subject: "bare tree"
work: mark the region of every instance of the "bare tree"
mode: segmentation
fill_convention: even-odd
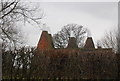
[[[102,47],[107,48],[113,48],[113,49],[116,53],[118,49],[118,45],[117,41],[118,37],[118,33],[117,30],[114,30],[107,32],[103,38],[102,38],[100,42]]]
[[[120,53],[120,27],[118,25],[118,37],[117,41],[118,47],[118,53]]]
[[[54,34],[53,39],[55,48],[66,48],[68,43],[69,38],[71,33],[72,30],[74,34],[74,35],[77,40],[77,43],[78,47],[82,47],[84,43],[83,43],[87,33],[87,29],[85,28],[83,28],[83,26],[76,24],[68,24],[64,26],[61,30],[62,31],[57,32],[59,33]]]
[[[22,36],[18,34],[21,33],[17,31],[19,31],[18,28],[18,23],[24,23],[22,24],[28,23],[34,25],[32,24],[36,24],[39,25],[40,23],[41,18],[42,20],[43,14],[42,15],[41,11],[39,7],[34,5],[34,6],[31,7],[28,2],[23,2],[20,0],[1,0],[0,3],[0,39],[2,39],[4,43],[9,43],[7,42],[14,44],[14,45],[19,42],[22,42],[18,39],[22,39],[20,37]]]

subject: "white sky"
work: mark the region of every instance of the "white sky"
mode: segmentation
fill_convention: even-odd
[[[28,2],[118,2],[120,0],[23,0],[24,3],[25,1]]]
[[[117,2],[69,2],[65,1],[67,2],[40,2],[39,4],[43,11],[44,9],[45,16],[42,20],[42,23],[46,23],[46,24],[49,28],[51,33],[53,34],[59,31],[64,25],[68,24],[73,23],[81,25],[83,25],[83,27],[90,29],[92,36],[95,42],[101,38],[105,33],[107,31],[116,27],[117,27],[118,23],[118,7]],[[23,31],[25,32],[26,39],[28,39],[27,44],[27,45],[36,46],[40,37],[41,30],[38,29],[38,28],[28,25],[27,24]]]

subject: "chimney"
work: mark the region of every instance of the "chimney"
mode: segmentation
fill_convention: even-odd
[[[53,49],[53,46],[51,34],[48,34],[48,31],[43,31],[42,33],[39,41],[37,47],[38,50],[43,51]]]
[[[88,37],[85,43],[84,48],[95,48],[94,43],[92,37]]]
[[[69,39],[67,48],[78,48],[77,44],[76,39],[75,37],[70,37]]]
[[[71,31],[70,38],[69,39],[67,48],[78,48],[75,36],[74,37],[74,33],[75,32]]]

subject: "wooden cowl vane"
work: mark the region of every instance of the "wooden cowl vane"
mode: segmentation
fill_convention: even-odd
[[[42,33],[39,41],[37,47],[38,50],[41,51],[49,50],[54,48],[51,34],[48,34],[48,31],[43,31]]]
[[[92,39],[92,37],[88,37],[85,43],[84,48],[95,48],[94,43]]]
[[[69,39],[67,48],[78,48],[76,41],[76,38],[74,37],[70,37]]]
[[[75,37],[73,33],[73,31],[71,31],[71,35],[69,39],[67,48],[78,48],[77,42]]]

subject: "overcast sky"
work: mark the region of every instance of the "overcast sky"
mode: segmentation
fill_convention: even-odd
[[[41,20],[42,23],[46,23],[47,27],[49,27],[49,30],[51,34],[53,34],[59,31],[64,25],[68,24],[73,23],[81,25],[86,28],[88,28],[91,32],[93,38],[95,42],[101,38],[105,33],[107,31],[116,27],[117,27],[118,23],[118,3],[116,2],[39,2],[39,4],[41,8],[44,12],[45,13],[45,17]],[[22,30],[25,32],[26,39],[28,39],[27,44],[28,45],[36,46],[39,40],[41,32],[42,31],[37,28],[29,25],[25,25],[27,26]]]

